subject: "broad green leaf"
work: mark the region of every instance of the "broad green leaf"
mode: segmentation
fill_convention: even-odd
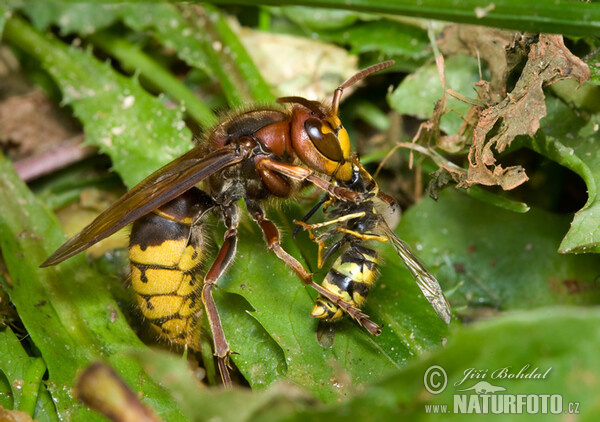
[[[481,0],[466,0],[459,2],[440,2],[436,0],[422,0],[417,3],[413,0],[397,0],[393,2],[380,0],[312,0],[308,3],[303,0],[288,0],[285,5],[297,5],[349,10],[359,12],[389,14],[419,17],[421,18],[498,27],[530,32],[560,33],[576,36],[595,36],[600,26],[600,4],[565,0],[560,0],[549,3],[536,0],[496,0],[491,8],[489,2]],[[213,0],[212,3],[229,5],[234,4],[256,6],[256,0]],[[260,4],[265,5],[282,6],[279,0],[262,0]],[[120,3],[125,0],[105,0],[106,3]],[[129,0],[128,2],[139,4],[144,2],[139,0]],[[69,3],[79,3],[79,0],[64,0]]]
[[[88,267],[83,256],[78,256],[57,266],[43,269],[38,267],[50,253],[64,241],[64,237],[54,216],[35,198],[16,174],[7,160],[2,158],[0,162],[0,245],[13,287],[9,292],[11,299],[33,343],[40,353],[49,371],[47,386],[61,419],[90,420],[100,420],[97,416],[78,403],[71,393],[76,373],[94,360],[103,359],[111,363],[135,391],[143,391],[148,402],[160,414],[168,420],[182,420],[182,416],[159,387],[148,379],[139,366],[128,354],[132,349],[144,347],[128,325],[106,286],[109,282]],[[1,354],[0,359],[6,359],[6,354]]]
[[[323,8],[318,8],[303,6],[286,6],[281,8],[283,15],[297,24],[312,30],[328,30],[346,28],[353,24],[359,17],[359,13],[343,10],[335,10]]]
[[[588,200],[582,209],[577,212],[565,237],[561,243],[559,249],[562,253],[596,253],[600,252],[600,196],[599,192],[600,180],[600,149],[598,148],[600,120],[596,114],[587,122],[576,114],[567,106],[552,97],[547,98],[548,115],[541,122],[542,131],[537,134],[535,138],[526,140],[527,146],[575,172],[583,179],[586,184],[588,192]]]
[[[216,295],[219,305],[219,311],[223,318],[224,329],[232,350],[240,355],[234,355],[234,360],[246,379],[250,382],[253,390],[262,390],[272,384],[285,375],[287,367],[282,349],[253,316],[254,309],[239,295],[226,293],[221,294]]]
[[[592,53],[588,58],[587,56],[586,64],[589,66],[591,75],[590,81],[597,85],[600,85],[600,50],[596,50],[596,51]]]
[[[35,27],[41,30],[47,29],[50,25],[58,25],[62,34],[66,35],[71,34],[88,35],[111,25],[118,19],[117,6],[91,2],[66,3],[58,1],[28,0],[25,5],[24,10],[30,18]]]
[[[422,119],[428,119],[432,117],[435,103],[442,98],[443,91],[437,67],[434,62],[423,66],[415,72],[407,76],[389,96],[388,101],[391,107],[400,113],[412,115]],[[473,84],[479,81],[479,67],[475,58],[463,55],[458,55],[447,58],[444,66],[446,83],[445,87],[459,93],[468,98],[476,98],[476,92]],[[440,128],[448,134],[456,134],[463,121],[463,117],[471,106],[471,105],[446,94],[446,113],[441,118]]]
[[[10,15],[10,12],[14,6],[9,3],[10,4],[6,4],[0,5],[0,36],[1,38],[3,32],[5,23],[7,19],[8,19]]]
[[[188,88],[166,69],[155,61],[152,57],[141,51],[140,47],[119,37],[113,36],[106,31],[105,32],[93,34],[90,38],[93,42],[109,54],[119,60],[124,67],[129,67],[142,74],[144,78],[153,83],[156,87],[169,95],[183,105],[188,115],[192,118],[202,127],[211,127],[217,123],[217,119],[212,110],[196,97]]]
[[[207,59],[201,44],[197,37],[203,37],[205,34],[195,34],[187,21],[183,18],[174,5],[166,2],[142,3],[124,3],[107,4],[107,2],[93,2],[75,3],[52,1],[34,0],[28,2],[24,10],[38,29],[47,29],[51,24],[59,25],[63,34],[75,34],[89,35],[107,27],[118,20],[122,20],[129,26],[137,31],[145,31],[152,30],[155,37],[166,47],[174,49],[180,57],[192,66],[200,68],[207,73],[211,72],[207,64]]]
[[[161,2],[155,4],[122,4],[119,9],[122,18],[126,24],[136,30],[151,30],[162,44],[175,50],[179,57],[187,63],[217,77],[231,107],[239,106],[249,101],[272,101],[273,97],[268,87],[240,41],[230,28],[225,16],[217,9],[205,3],[202,8],[194,9],[184,5],[180,8],[190,16],[185,16],[172,4]],[[196,27],[189,22],[197,22]]]
[[[175,50],[179,57],[187,63],[217,77],[231,107],[238,106],[248,101],[271,101],[273,97],[268,87],[244,48],[229,26],[224,15],[217,9],[207,4],[199,9],[181,8],[191,16],[185,18],[174,5],[164,2],[153,4],[124,4],[119,7],[122,18],[127,25],[137,30],[152,30],[157,39],[164,45]],[[196,27],[190,22],[198,22]]]
[[[123,4],[119,5],[120,16],[127,25],[137,31],[152,30],[155,36],[165,47],[173,49],[181,59],[191,66],[198,68],[208,74],[212,74],[207,55],[205,51],[206,34],[195,30],[182,16],[173,4],[159,2],[154,4],[149,3],[137,4]]]
[[[325,349],[317,340],[318,323],[309,316],[316,295],[310,289],[306,288],[290,270],[262,245],[262,235],[256,227],[244,225],[240,233],[237,259],[220,284],[223,290],[243,296],[253,308],[248,312],[266,331],[281,349],[275,350],[263,346],[263,356],[256,353],[256,344],[248,341],[247,337],[238,338],[240,332],[249,331],[239,318],[232,323],[230,314],[223,312],[222,316],[228,337],[237,355],[233,356],[236,364],[252,385],[256,382],[263,382],[263,376],[255,374],[260,366],[279,367],[282,353],[287,370],[279,374],[278,379],[286,379],[309,390],[321,400],[332,401],[349,396],[366,384],[378,379],[385,374],[398,369],[415,356],[440,345],[447,328],[437,317],[424,298],[400,260],[388,246],[381,249],[386,261],[381,268],[381,278],[371,294],[364,311],[383,327],[383,334],[375,339],[354,323],[346,320],[336,325],[333,347]],[[300,210],[287,209],[285,217],[278,219],[287,234],[294,230],[290,225],[292,218],[301,218]],[[307,254],[316,255],[316,246],[310,242],[303,248]],[[289,237],[284,236],[284,247],[290,251],[294,250]],[[319,282],[325,274],[322,270],[315,278]],[[230,332],[235,325],[236,331]]]
[[[595,309],[551,307],[530,311],[511,312],[498,318],[478,323],[455,331],[444,349],[430,355],[377,383],[366,388],[364,392],[345,402],[301,412],[284,419],[288,421],[329,421],[344,418],[365,421],[400,420],[452,420],[463,421],[470,418],[472,414],[456,413],[456,405],[461,395],[472,395],[480,404],[484,400],[472,391],[460,392],[456,390],[469,388],[482,380],[506,389],[493,395],[561,395],[563,407],[555,414],[539,410],[530,415],[524,408],[527,420],[560,420],[574,416],[577,420],[594,421],[600,413],[597,392],[600,382],[597,375],[600,371],[597,350],[600,345],[600,336],[597,327],[600,322],[600,312]],[[425,390],[424,380],[427,370],[435,365],[441,367],[446,374],[429,378],[434,382],[448,380],[442,394],[434,395]],[[447,411],[437,417],[427,405],[447,405]],[[525,415],[512,416],[508,411],[500,411],[502,421],[522,419]],[[521,370],[523,374],[545,374],[547,378],[516,378]],[[569,403],[578,403],[578,415],[569,415]],[[468,378],[462,383],[466,373],[485,374],[485,378]],[[478,372],[468,372],[471,368]]]
[[[120,75],[109,66],[100,62],[90,54],[66,45],[49,35],[38,32],[23,21],[15,17],[7,22],[5,38],[37,58],[61,88],[64,103],[72,106],[75,116],[83,123],[87,143],[99,147],[101,151],[111,156],[114,170],[118,172],[127,186],[132,187],[153,171],[187,151],[191,146],[191,134],[183,122],[181,110],[170,110],[165,108],[158,98],[152,96],[140,86],[137,80]]]
[[[185,5],[180,7],[190,16],[183,16],[176,6],[167,2],[107,4],[99,3],[86,3],[75,6],[67,2],[42,2],[35,0],[27,10],[38,27],[45,28],[52,23],[59,25],[65,33],[92,34],[119,19],[136,31],[150,31],[166,47],[173,49],[179,57],[191,66],[198,68],[210,75],[216,75],[231,106],[239,106],[249,101],[270,101],[274,99],[268,87],[241,43],[231,29],[220,11],[207,4],[200,8],[194,9]],[[157,76],[153,70],[145,67],[142,72],[159,87],[165,78]],[[164,91],[181,100],[180,89],[169,89],[168,85]],[[128,58],[126,54],[118,58],[126,63],[140,54]],[[93,16],[103,16],[96,26]],[[210,123],[203,120],[199,122],[210,127]],[[139,60],[130,64],[135,67],[139,64]],[[192,101],[185,101],[192,107]],[[199,22],[195,26],[190,22]],[[188,98],[191,92],[183,97]]]
[[[353,54],[361,54],[370,52],[413,59],[423,59],[431,56],[430,44],[426,31],[420,28],[389,20],[382,19],[374,21],[359,23],[350,27],[334,31],[319,31],[319,38],[349,45]]]
[[[561,239],[569,224],[569,217],[556,215],[537,209],[531,209],[528,213],[518,214],[485,204],[457,191],[446,190],[441,193],[437,202],[427,198],[408,211],[401,222],[399,234],[410,243],[417,246],[417,251],[434,272],[447,292],[454,307],[468,317],[477,313],[477,308],[508,309],[524,309],[555,304],[596,304],[600,298],[597,282],[600,271],[600,261],[594,256],[561,255],[556,251]]]
[[[299,409],[304,408],[309,404],[314,404],[314,399],[292,385],[279,383],[266,391],[254,392],[245,388],[235,388],[227,390],[219,389],[209,389],[198,383],[184,361],[178,361],[171,359],[166,354],[148,350],[136,355],[144,368],[156,381],[161,383],[171,394],[182,410],[191,420],[200,421],[229,420],[238,422],[253,421],[258,417],[262,418],[265,414],[274,415],[276,420],[287,414],[292,414]]]
[[[443,419],[464,420],[464,414],[455,413],[454,406],[464,394],[482,402],[474,392],[460,390],[473,387],[478,381],[484,380],[505,390],[494,395],[561,395],[563,406],[558,412],[560,419],[569,412],[569,403],[578,403],[578,419],[592,421],[600,412],[595,393],[600,384],[596,375],[600,369],[596,356],[600,341],[597,326],[600,322],[600,311],[593,309],[550,307],[529,311],[509,312],[495,319],[476,323],[469,327],[456,326],[445,348],[423,356],[401,369],[384,374],[380,380],[365,386],[348,399],[323,405],[312,402],[304,395],[288,385],[278,384],[266,391],[252,393],[238,389],[223,391],[198,388],[184,364],[145,353],[141,356],[144,367],[158,380],[164,379],[166,386],[189,417],[198,420],[211,420],[216,417],[226,420],[234,419],[241,422],[253,420],[270,421],[330,421],[350,418],[363,421],[396,420],[409,417],[413,420],[431,420],[431,405],[447,405],[448,411],[443,414]],[[424,382],[427,371],[434,365],[441,367],[445,374],[430,381],[448,381],[441,394],[433,395],[426,390]],[[528,415],[528,419],[548,420],[549,413],[538,411]]]
[[[43,383],[40,389],[37,399],[35,410],[33,416],[36,421],[41,422],[57,422],[60,420],[55,408],[55,405],[51,395],[48,391],[47,385]]]

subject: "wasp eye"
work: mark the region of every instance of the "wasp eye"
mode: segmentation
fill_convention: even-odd
[[[312,118],[310,118],[305,121],[304,127],[311,141],[315,147],[322,155],[331,160],[337,162],[345,162],[340,143],[336,135],[332,129],[327,126],[320,120]]]

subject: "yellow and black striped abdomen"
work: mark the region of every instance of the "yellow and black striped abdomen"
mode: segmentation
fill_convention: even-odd
[[[323,287],[339,296],[348,302],[359,308],[364,304],[370,288],[375,281],[377,274],[378,255],[375,251],[357,244],[351,244],[345,252],[337,258],[332,267],[325,277],[322,283]],[[315,304],[310,316],[328,321],[337,321],[345,314],[338,306],[320,295]]]
[[[204,250],[204,238],[197,220],[214,205],[208,195],[195,188],[136,221],[132,228],[129,253],[131,268],[131,281],[141,312],[151,326],[162,338],[174,343],[198,350],[200,329],[197,325],[202,312],[201,290],[202,284],[201,268]]]

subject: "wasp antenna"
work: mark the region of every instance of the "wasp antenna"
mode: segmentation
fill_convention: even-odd
[[[360,71],[356,74],[351,77],[343,83],[335,90],[332,102],[332,109],[335,115],[337,115],[338,109],[342,94],[344,89],[352,85],[370,75],[381,70],[391,67],[395,62],[394,60],[389,60],[368,67]]]

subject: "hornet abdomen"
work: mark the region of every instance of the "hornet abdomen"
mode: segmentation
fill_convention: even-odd
[[[202,216],[214,206],[212,199],[201,190],[194,188],[179,197],[136,221],[133,225],[130,240],[129,254],[131,267],[131,281],[140,310],[152,329],[158,333],[159,337],[172,343],[198,350],[200,330],[197,325],[203,309],[201,294],[202,283],[201,270],[204,254],[204,238],[199,222]]]

